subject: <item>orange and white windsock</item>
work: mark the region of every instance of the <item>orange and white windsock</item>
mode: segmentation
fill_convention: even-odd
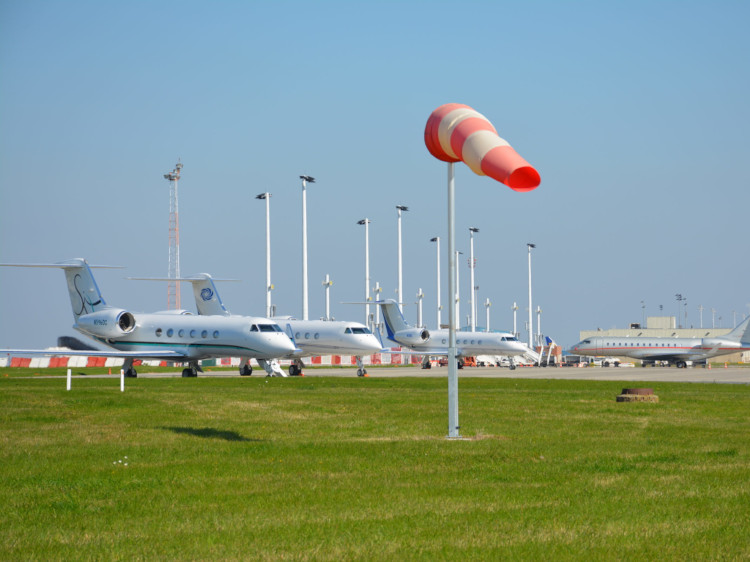
[[[496,130],[487,118],[470,107],[462,104],[450,103],[441,106],[431,113],[425,128],[425,143],[430,153],[435,157],[446,162],[464,161],[477,175],[486,175],[506,185],[514,190],[523,192],[535,189],[541,182],[539,173],[511,147],[507,141],[499,137]]]

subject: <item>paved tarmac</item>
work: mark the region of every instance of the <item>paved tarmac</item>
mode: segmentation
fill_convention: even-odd
[[[684,382],[738,384],[750,384],[750,368],[735,367],[710,369],[701,367],[678,369],[674,367],[588,367],[584,368],[566,367],[520,367],[514,370],[496,367],[471,367],[458,370],[459,378],[470,378],[551,379],[611,381],[636,382]],[[368,367],[368,376],[374,378],[409,377],[447,377],[448,371],[447,367],[434,367],[428,371],[417,367]],[[310,377],[349,377],[356,378],[356,368],[318,368],[305,368],[304,375]],[[237,371],[210,371],[210,366],[200,377],[240,377]],[[181,377],[180,372],[168,373],[156,373],[138,372],[138,378],[158,378]],[[103,375],[87,374],[84,378],[119,378],[119,374]],[[265,373],[261,368],[255,368],[252,377],[264,377]],[[63,374],[54,378],[64,378]],[[79,378],[74,373],[73,378]]]

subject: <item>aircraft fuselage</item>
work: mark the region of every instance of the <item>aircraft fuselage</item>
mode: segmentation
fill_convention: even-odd
[[[129,352],[152,352],[162,350],[179,353],[191,360],[228,356],[253,357],[259,359],[270,359],[291,353],[296,348],[278,325],[262,318],[242,317],[209,317],[187,314],[145,314],[131,313],[136,323],[128,333],[117,334],[107,318],[97,319],[96,323],[84,324],[80,319],[74,327],[79,331],[114,349]]]

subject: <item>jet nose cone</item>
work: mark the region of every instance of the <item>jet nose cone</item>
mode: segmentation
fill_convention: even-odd
[[[380,351],[382,347],[379,341],[374,335],[370,335],[364,342],[364,346],[367,351],[373,353]]]
[[[283,333],[278,333],[268,337],[268,342],[271,353],[275,353],[279,355],[284,355],[289,354],[295,351],[296,347],[289,337]]]

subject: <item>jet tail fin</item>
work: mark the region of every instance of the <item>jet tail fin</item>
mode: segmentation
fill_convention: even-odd
[[[134,280],[178,282],[183,281],[190,282],[192,286],[196,306],[199,315],[204,315],[208,316],[212,315],[227,316],[232,315],[224,305],[215,286],[214,281],[238,281],[234,279],[213,279],[208,273],[201,273],[192,276],[176,278],[129,277],[128,279]]]
[[[373,304],[381,306],[386,327],[388,338],[392,340],[394,339],[394,334],[410,327],[406,322],[404,317],[396,302],[390,298],[384,301],[373,301]]]
[[[77,323],[80,316],[94,312],[109,307],[105,301],[98,287],[91,271],[91,267],[102,268],[120,268],[116,266],[91,266],[82,258],[76,258],[67,261],[49,264],[0,264],[4,266],[58,268],[63,269],[65,274],[74,317]]]
[[[750,343],[750,317],[749,317],[739,324],[730,332],[724,337],[731,340],[739,342]]]
[[[215,286],[214,281],[209,274],[203,273],[184,279],[192,284],[193,291],[195,300],[199,315],[217,315],[228,316],[231,314],[224,305]]]

